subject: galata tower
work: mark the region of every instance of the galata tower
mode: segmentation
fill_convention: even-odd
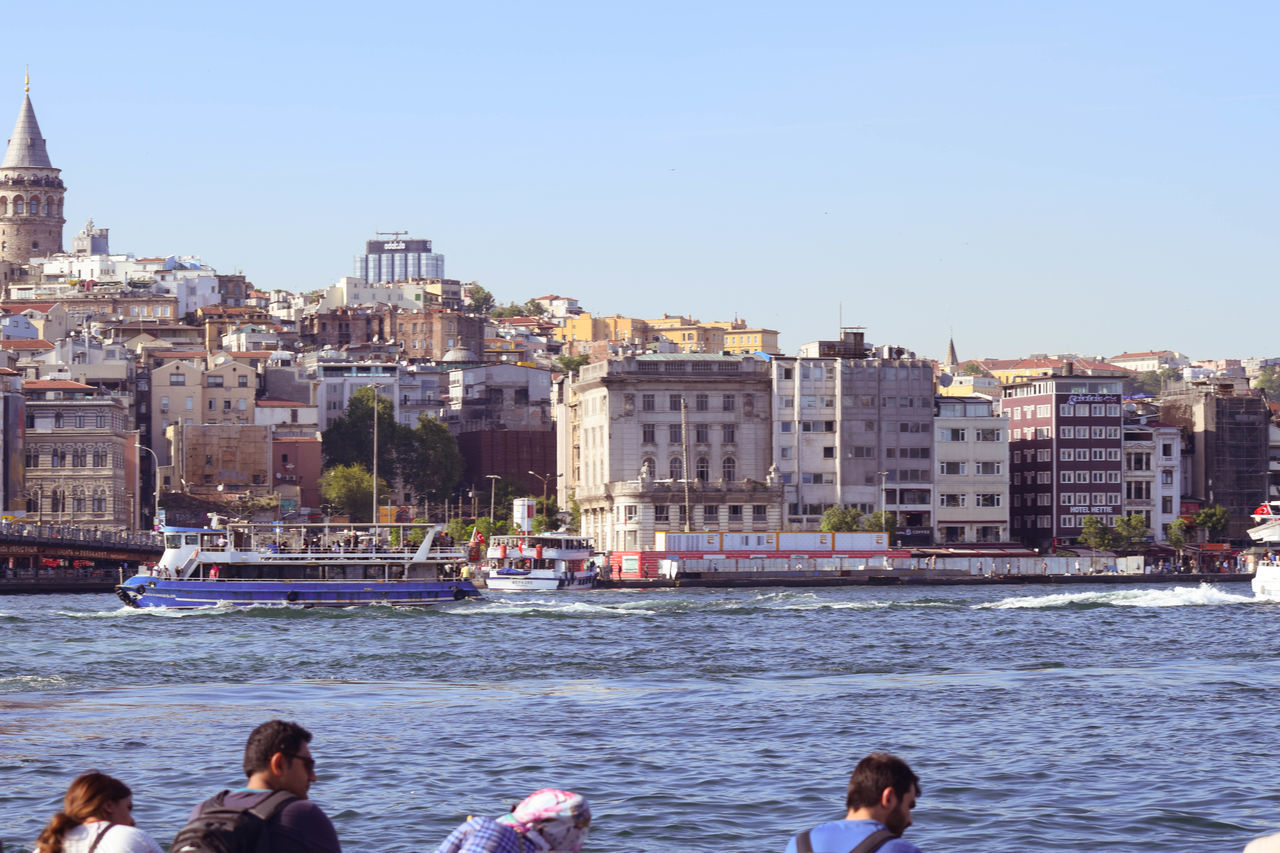
[[[0,263],[0,277],[7,281],[21,276],[20,266],[30,263],[31,258],[63,252],[62,233],[65,222],[63,211],[65,189],[58,170],[52,166],[30,99],[28,78],[23,101],[0,168]]]

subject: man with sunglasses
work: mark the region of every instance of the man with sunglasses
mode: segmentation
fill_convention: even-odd
[[[271,719],[254,729],[246,744],[243,764],[247,779],[244,788],[222,792],[199,806],[190,815],[188,824],[175,839],[172,851],[193,853],[213,849],[249,850],[269,849],[275,853],[340,853],[340,845],[333,825],[321,809],[307,798],[311,783],[316,780],[314,759],[309,748],[311,733],[296,723]],[[264,832],[266,836],[262,845],[257,842]]]

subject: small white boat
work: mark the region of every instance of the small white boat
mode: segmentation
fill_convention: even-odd
[[[574,534],[558,533],[545,533],[504,536],[495,536],[488,546],[486,554],[486,586],[494,591],[591,589],[599,575],[592,559],[592,544],[589,538]]]
[[[1259,505],[1252,514],[1253,519],[1260,523],[1247,531],[1249,535],[1254,541],[1280,552],[1280,501]],[[1257,562],[1252,583],[1252,588],[1256,596],[1280,599],[1280,553],[1272,553]]]

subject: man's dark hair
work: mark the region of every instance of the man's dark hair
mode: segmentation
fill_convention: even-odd
[[[311,733],[296,723],[274,719],[257,726],[251,733],[245,747],[243,767],[247,777],[259,772],[269,769],[270,761],[274,754],[281,753],[290,758],[296,757],[303,746],[311,741],[312,737]]]
[[[918,777],[902,759],[885,753],[872,753],[861,760],[852,772],[846,798],[846,808],[853,809],[876,806],[880,803],[882,791],[891,787],[899,797],[903,797],[914,788],[917,797],[921,792]]]

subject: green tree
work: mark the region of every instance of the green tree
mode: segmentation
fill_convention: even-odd
[[[590,362],[590,357],[585,355],[578,355],[576,356],[559,356],[554,360],[557,366],[563,373],[572,373],[576,371],[586,364]]]
[[[566,532],[579,533],[581,529],[581,507],[576,498],[576,494],[570,491],[569,496],[570,517]]]
[[[1187,522],[1181,518],[1177,518],[1167,526],[1166,540],[1170,547],[1176,550],[1178,557],[1178,564],[1181,565],[1183,548],[1185,547],[1187,540],[1186,532],[1187,528]]]
[[[1083,520],[1078,541],[1086,547],[1101,551],[1109,551],[1114,549],[1116,544],[1116,536],[1113,530],[1097,517],[1088,514]]]
[[[862,519],[861,511],[853,507],[832,506],[825,511],[819,529],[826,532],[852,532],[861,529],[860,523]]]
[[[373,451],[373,430],[374,390],[368,387],[360,387],[351,394],[346,411],[322,432],[322,457],[325,468],[340,465],[359,465],[370,468]],[[383,394],[378,394],[378,462],[379,474],[394,478],[395,442],[398,426],[395,422],[393,402]]]
[[[1210,537],[1220,534],[1225,531],[1230,521],[1230,515],[1227,509],[1220,505],[1215,504],[1200,510],[1194,515],[1195,526],[1205,530]]]
[[[533,317],[537,318],[546,316],[548,312],[546,306],[534,299],[530,299],[521,306],[524,316]]]
[[[488,314],[496,307],[496,301],[492,293],[485,288],[477,284],[471,284],[469,291],[469,298],[473,312],[480,314]]]
[[[1121,551],[1130,552],[1141,549],[1145,544],[1150,532],[1145,519],[1141,514],[1134,513],[1117,519],[1114,530],[1116,547]]]
[[[1253,385],[1256,389],[1260,389],[1273,401],[1280,400],[1280,367],[1274,366],[1267,366],[1262,368]]]
[[[959,371],[962,375],[971,376],[990,376],[990,374],[979,362],[969,361],[962,364]]]
[[[451,494],[461,477],[464,465],[456,440],[444,424],[424,414],[419,419],[418,425],[411,429],[400,426],[401,433],[398,437],[404,450],[396,455],[403,482],[417,495],[432,500],[442,501]]]
[[[861,517],[862,530],[876,532],[886,532],[891,539],[897,528],[897,520],[895,514],[887,511],[877,511]]]
[[[1162,390],[1163,381],[1160,375],[1156,370],[1142,372],[1133,380],[1136,390],[1141,393],[1154,397],[1159,396]]]
[[[369,470],[359,465],[338,465],[330,468],[322,474],[319,483],[320,492],[323,499],[356,522],[372,522],[372,476]],[[380,494],[389,488],[385,481],[380,478],[378,482]]]

